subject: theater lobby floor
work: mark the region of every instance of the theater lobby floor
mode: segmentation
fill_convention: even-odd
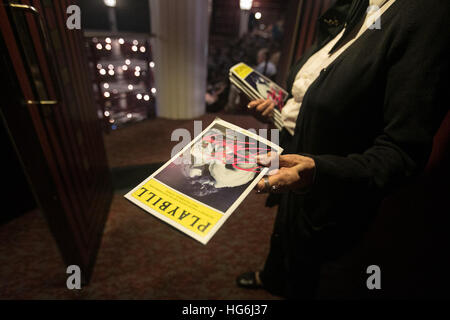
[[[262,290],[245,290],[236,286],[235,278],[239,273],[260,268],[269,250],[269,241],[276,210],[264,207],[265,196],[252,192],[232,215],[207,245],[203,245],[182,234],[140,209],[123,198],[123,194],[145,178],[163,162],[170,158],[171,148],[178,143],[169,141],[172,131],[177,128],[186,128],[193,132],[193,121],[151,119],[115,131],[105,136],[105,144],[115,187],[115,192],[93,274],[90,283],[81,290],[67,290],[66,285],[67,274],[58,250],[42,214],[36,210],[0,226],[0,299],[277,299]],[[219,117],[244,127],[257,129],[264,126],[248,116],[223,114]],[[200,118],[204,129],[218,114],[208,114]]]
[[[123,195],[148,176],[170,157],[171,149],[179,142],[171,140],[171,133],[178,128],[186,128],[193,134],[193,120],[175,120],[151,119],[118,129],[105,136],[105,146],[115,191],[90,284],[79,290],[68,290],[66,269],[43,215],[38,211],[29,212],[0,226],[0,299],[279,299],[262,290],[245,290],[236,286],[235,278],[240,273],[261,268],[267,255],[276,209],[264,207],[266,196],[253,192],[249,195],[208,243],[204,245],[184,235],[126,200]],[[448,215],[421,207],[427,203],[434,203],[437,209],[448,197],[445,191],[424,183],[398,193],[384,212],[378,216],[363,242],[341,259],[323,266],[317,298],[328,299],[355,299],[391,297],[440,297],[448,295],[446,283],[439,281],[448,268],[442,248],[448,243]],[[207,114],[200,118],[204,129],[216,116],[242,127],[258,129],[266,127],[246,114]],[[382,293],[367,291],[365,270],[375,260],[384,268]]]

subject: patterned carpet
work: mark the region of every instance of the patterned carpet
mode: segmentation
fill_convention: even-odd
[[[116,187],[116,192],[111,207],[97,261],[90,284],[79,291],[67,290],[65,284],[67,275],[55,243],[40,212],[34,211],[20,217],[0,227],[0,299],[275,299],[265,291],[249,291],[238,288],[235,284],[235,278],[239,273],[260,268],[268,251],[269,239],[276,210],[264,208],[265,197],[254,193],[247,198],[206,246],[191,239],[146,213],[121,196],[170,157],[170,150],[177,142],[169,143],[172,130],[176,128],[193,128],[193,121],[170,121],[156,118],[113,132],[105,138],[107,153]],[[248,117],[229,115],[222,118],[236,124],[256,128],[262,125]],[[216,115],[207,115],[202,118],[205,127]]]
[[[269,299],[273,297],[263,291],[246,291],[235,286],[234,280],[237,273],[260,267],[267,252],[270,232],[274,215],[273,210],[261,209],[262,199],[253,193],[229,219],[210,242],[205,246],[187,237],[131,204],[120,195],[115,196],[112,205],[91,283],[80,291],[70,291],[65,288],[65,269],[45,221],[39,212],[31,212],[0,228],[0,262],[1,266],[0,281],[0,299],[63,299],[70,298],[97,299]]]
[[[79,291],[67,290],[65,268],[45,220],[38,211],[33,211],[0,226],[0,299],[278,299],[263,291],[250,291],[238,288],[235,284],[235,278],[240,272],[261,268],[269,248],[269,241],[276,210],[264,207],[265,197],[252,192],[206,246],[187,237],[127,201],[122,195],[146,177],[170,156],[170,149],[178,142],[170,142],[171,131],[177,128],[188,128],[192,133],[193,122],[153,119],[115,131],[105,137],[106,149],[116,191],[111,207],[94,271],[90,284]],[[363,242],[345,257],[323,267],[318,298],[332,299],[341,298],[449,298],[450,278],[447,273],[450,266],[448,257],[450,238],[448,227],[450,220],[448,213],[449,172],[448,151],[431,174],[388,198]],[[377,292],[366,290],[366,267],[373,264],[380,265],[382,272],[382,289]],[[237,115],[219,115],[226,120],[246,128],[258,128],[264,126],[247,116]],[[204,128],[217,116],[210,114],[201,118]]]

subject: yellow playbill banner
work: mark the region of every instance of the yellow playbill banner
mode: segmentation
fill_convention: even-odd
[[[253,69],[247,65],[243,63],[239,63],[239,64],[233,67],[232,69],[240,78],[245,79],[252,71],[253,73]]]
[[[182,194],[166,186],[155,179],[152,179],[140,186],[132,195],[133,197],[146,206],[154,210],[162,216],[168,218],[177,224],[203,237],[207,235],[221,218],[222,214],[192,199],[190,199]]]
[[[215,119],[210,125],[155,172],[126,194],[126,198],[144,210],[187,235],[204,244],[208,242],[267,172],[269,168],[262,166],[256,161],[258,156],[274,151],[280,154],[282,150],[279,146],[256,134],[219,119]]]

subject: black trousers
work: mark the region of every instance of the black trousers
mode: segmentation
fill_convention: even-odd
[[[321,260],[310,254],[313,250],[311,241],[306,234],[297,238],[295,243],[289,243],[292,239],[289,238],[290,231],[286,230],[291,227],[286,208],[288,195],[283,195],[280,199],[277,216],[275,222],[271,240],[270,250],[263,269],[260,276],[265,288],[272,294],[289,299],[314,299],[317,292],[320,276]]]
[[[288,199],[288,195],[270,194],[265,205],[270,207],[278,205],[278,211],[271,239],[270,250],[263,269],[260,275],[262,281],[266,289],[272,294],[290,299],[302,298],[303,299],[310,299],[314,298],[318,287],[321,263],[316,259],[312,258],[307,254],[301,254],[309,251],[308,248],[309,239],[304,238],[303,245],[293,244],[289,244],[288,234],[289,220],[287,211]],[[280,144],[284,149],[284,154],[292,153],[290,144],[293,138],[285,128],[280,133]],[[299,247],[298,252],[288,252],[287,247]]]

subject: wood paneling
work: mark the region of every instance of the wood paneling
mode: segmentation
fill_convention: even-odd
[[[239,1],[221,0],[213,0],[213,6],[212,15],[210,23],[210,34],[215,35],[229,37],[236,37],[239,33],[239,23],[240,19],[239,10]]]
[[[66,263],[80,265],[85,280],[89,280],[99,245],[112,194],[112,188],[100,126],[97,116],[81,30],[67,30],[66,25],[66,8],[75,1],[36,1],[22,0],[23,5],[32,5],[39,14],[19,8],[0,6],[0,22],[3,42],[6,50],[2,55],[4,68],[9,70],[8,76],[15,95],[10,95],[7,104],[2,104],[2,112],[12,139],[16,146],[38,203],[46,217]],[[27,101],[56,100],[57,104],[25,104]],[[30,123],[24,129],[21,123]]]

